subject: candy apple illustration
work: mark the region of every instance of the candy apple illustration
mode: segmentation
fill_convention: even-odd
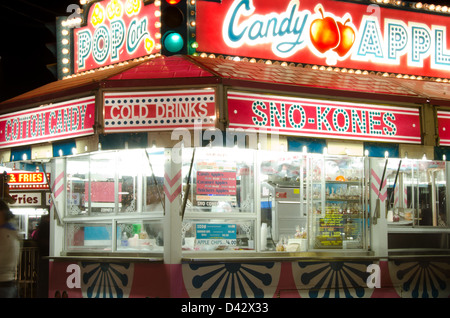
[[[339,28],[340,37],[340,41],[338,46],[333,49],[338,55],[342,57],[346,55],[353,45],[355,41],[355,33],[354,29],[350,26],[346,24],[350,21],[350,17],[342,24],[341,22],[337,22],[338,30]]]
[[[319,5],[316,9],[321,12],[322,17],[314,20],[311,24],[310,29],[310,35],[311,41],[314,46],[319,52],[323,53],[338,46],[340,42],[340,34],[339,29],[335,20],[331,17],[324,17],[323,7]]]

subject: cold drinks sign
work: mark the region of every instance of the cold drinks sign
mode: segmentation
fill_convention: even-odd
[[[134,92],[106,92],[104,98],[104,114],[105,132],[147,131],[149,129],[153,129],[166,130],[170,128],[191,128],[200,123],[202,127],[214,127],[215,123],[215,91],[212,89],[201,89],[199,90],[184,90],[162,91]]]
[[[447,47],[448,37],[446,26],[450,23],[450,18],[444,16],[397,9],[393,5],[388,8],[366,4],[327,0],[283,0],[277,1],[255,0],[224,0],[219,3],[200,0],[197,4],[197,30],[198,52],[218,53],[232,55],[323,65],[435,77],[447,77],[450,69],[450,51]]]

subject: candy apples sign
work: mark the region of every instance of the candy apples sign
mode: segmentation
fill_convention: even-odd
[[[428,14],[424,12],[400,10],[393,6],[388,8],[375,5],[328,0],[282,0],[278,1],[252,0],[224,0],[220,3],[207,1],[197,2],[197,32],[198,52],[215,53],[323,65],[426,76],[441,77],[449,77],[450,63],[450,52],[447,48],[448,37],[446,27],[450,21],[450,17]]]
[[[75,73],[92,69],[146,55],[156,52],[156,39],[155,35],[156,31],[155,23],[158,18],[155,16],[156,8],[154,4],[145,5],[141,0],[109,0],[97,2],[90,7],[87,17],[87,25],[78,29],[74,30],[74,42],[75,52],[74,57],[75,63],[74,64]]]

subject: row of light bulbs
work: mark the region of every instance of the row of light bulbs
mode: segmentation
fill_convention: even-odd
[[[199,56],[203,58],[213,58],[247,62],[271,65],[276,65],[296,67],[302,67],[308,69],[318,70],[332,72],[332,71],[337,72],[361,75],[376,75],[386,77],[404,79],[431,81],[445,83],[449,83],[449,78],[443,78],[425,77],[413,75],[370,71],[365,70],[341,68],[337,67],[313,65],[281,61],[275,61],[252,58],[227,56],[203,53],[195,53],[194,56]],[[84,75],[93,73],[97,70],[101,70],[110,69],[119,66],[127,65],[129,61],[122,62],[75,74],[63,77],[66,79]],[[134,62],[146,60],[161,56],[157,53],[133,59]],[[64,71],[64,67],[62,72],[66,73],[70,70]]]
[[[426,4],[419,2],[415,2],[396,0],[369,0],[372,2],[376,4],[391,5],[402,7],[406,7],[407,6],[413,9],[423,10],[434,11],[432,12],[443,13],[450,13],[450,7],[445,5]]]
[[[98,71],[101,71],[115,68],[116,67],[120,67],[126,65],[127,65],[132,62],[137,62],[149,60],[162,55],[159,53],[156,54],[152,54],[132,59],[134,60],[125,61],[114,64],[106,65],[98,68],[85,71],[65,76],[63,79],[67,79],[74,78],[87,75],[92,74]]]
[[[446,78],[442,78],[426,77],[413,75],[382,72],[371,71],[336,67],[315,65],[281,61],[276,61],[252,58],[243,57],[235,56],[227,56],[219,55],[204,53],[195,53],[194,56],[199,56],[203,58],[213,58],[230,60],[237,61],[241,61],[253,63],[257,63],[271,65],[276,65],[308,68],[316,70],[329,71],[354,74],[365,75],[376,75],[386,77],[405,79],[421,80],[448,83],[450,79]]]
[[[412,8],[432,11],[446,13],[450,13],[450,7],[445,5],[424,4],[420,2],[407,2],[399,0],[369,0],[372,2],[378,4],[392,5],[396,6],[400,6],[404,7],[404,6],[408,5]],[[80,0],[80,5],[85,5],[89,3],[95,1],[93,0]],[[193,5],[195,4],[195,0],[190,0],[191,4]]]

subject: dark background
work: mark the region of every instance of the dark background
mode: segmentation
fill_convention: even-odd
[[[79,0],[0,0],[0,102],[56,80],[52,73],[47,68],[47,64],[56,63],[56,58],[50,50],[46,47],[46,43],[55,43],[55,37],[45,23],[55,23],[55,16],[70,16],[66,11],[67,6],[72,3],[79,4]]]
[[[55,22],[55,16],[69,16],[73,11],[67,12],[67,7],[71,4],[79,4],[79,0],[1,0],[0,7],[0,102],[56,80],[55,76],[47,68],[48,64],[56,63],[56,58],[46,46],[47,43],[55,43],[55,37],[46,24]],[[425,3],[450,5],[450,1],[435,0],[419,1]]]

